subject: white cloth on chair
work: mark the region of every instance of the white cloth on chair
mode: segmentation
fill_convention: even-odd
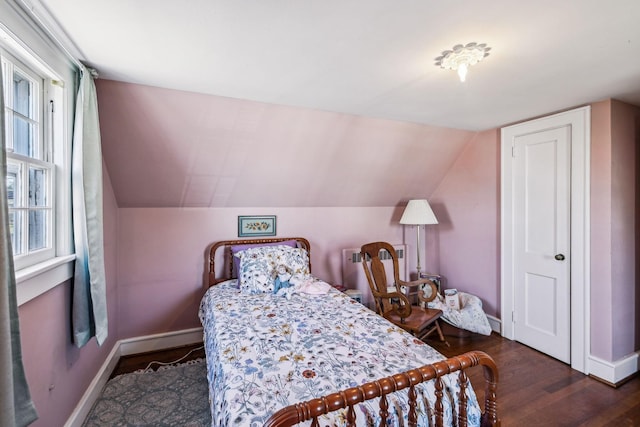
[[[454,309],[446,305],[443,297],[439,295],[432,301],[428,303],[428,307],[443,310],[441,318],[448,323],[456,327],[484,335],[490,335],[492,330],[487,317],[482,308],[482,301],[477,296],[462,292],[458,292],[460,299],[460,310]]]

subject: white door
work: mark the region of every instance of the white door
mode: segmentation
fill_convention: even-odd
[[[589,375],[590,323],[590,234],[589,221],[590,199],[590,106],[576,109],[504,127],[501,131],[501,313],[501,334],[506,338],[519,341],[571,363],[573,369]],[[564,255],[564,260],[555,260],[556,255]]]
[[[513,212],[514,216],[513,257],[513,315],[514,339],[567,363],[571,362],[570,236],[571,168],[571,127],[567,125],[516,136],[513,141]]]

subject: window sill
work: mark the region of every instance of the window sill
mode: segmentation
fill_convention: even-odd
[[[71,254],[54,258],[27,268],[16,271],[17,297],[18,306],[19,306],[37,297],[71,278],[73,275],[75,255]]]

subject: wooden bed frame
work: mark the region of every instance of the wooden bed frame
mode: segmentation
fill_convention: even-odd
[[[346,426],[352,427],[356,426],[356,413],[354,406],[367,400],[379,398],[379,412],[382,420],[386,420],[389,408],[387,396],[397,391],[408,388],[409,404],[408,427],[417,427],[416,405],[417,396],[415,385],[431,380],[435,381],[436,399],[434,410],[436,426],[443,427],[443,383],[440,377],[457,371],[460,392],[458,398],[458,426],[467,426],[466,399],[465,390],[470,383],[464,370],[481,365],[484,375],[484,405],[480,426],[501,426],[497,409],[497,394],[498,370],[493,358],[481,351],[472,351],[431,364],[370,382],[357,387],[350,388],[318,398],[285,407],[273,414],[265,423],[265,427],[287,427],[311,420],[311,427],[319,427],[318,417],[337,410],[347,408]],[[310,245],[307,239],[296,237],[283,238],[252,239],[220,241],[210,246],[208,260],[208,287],[232,278],[233,261],[230,247],[236,245],[270,243],[296,239],[299,247],[306,249],[310,253]],[[218,277],[215,266],[217,255],[222,255],[224,265],[222,276]]]

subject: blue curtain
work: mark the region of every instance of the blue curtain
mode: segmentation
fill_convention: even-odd
[[[83,347],[94,335],[99,346],[107,339],[108,329],[103,234],[102,161],[100,133],[96,90],[91,70],[83,66],[81,70],[81,79],[77,97],[74,125],[72,165],[73,225],[76,261],[73,283],[72,318],[74,342],[77,347]]]
[[[5,114],[2,71],[0,66],[0,174],[2,181],[0,188],[0,294],[0,426],[27,426],[38,418],[31,397],[24,370],[22,359],[14,266],[9,224],[8,205],[6,181],[7,170],[5,146]]]

